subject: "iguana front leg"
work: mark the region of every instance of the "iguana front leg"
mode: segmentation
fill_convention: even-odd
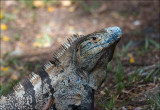
[[[52,105],[54,104],[54,100],[53,96],[51,96],[48,101],[45,105],[42,110],[49,110]]]
[[[79,110],[94,110],[94,93],[95,93],[94,89],[93,89],[89,86],[88,85],[84,85],[84,93],[83,93],[81,105],[76,109]]]

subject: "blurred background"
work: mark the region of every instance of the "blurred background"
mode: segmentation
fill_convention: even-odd
[[[1,51],[0,62],[1,66],[0,81],[0,95],[7,94],[18,82],[26,77],[30,72],[39,68],[52,57],[53,52],[69,37],[75,34],[85,35],[103,28],[114,26],[118,26],[122,28],[123,32],[123,36],[116,49],[112,62],[109,63],[108,68],[108,76],[106,80],[98,91],[96,91],[95,98],[95,110],[108,110],[115,109],[130,110],[134,109],[138,110],[145,109],[160,109],[160,6],[159,0],[114,0],[110,1],[98,0],[57,0],[9,0],[0,0],[0,18],[1,32],[0,37]]]

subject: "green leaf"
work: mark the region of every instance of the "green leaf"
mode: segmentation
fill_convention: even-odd
[[[47,34],[45,34],[45,38],[46,42],[50,44],[51,40],[50,36]]]
[[[151,77],[150,77],[155,70],[156,69],[152,69],[145,78],[144,80],[147,81],[149,81]]]
[[[147,37],[145,40],[145,50],[148,50],[149,46],[149,39]]]
[[[132,81],[133,83],[133,81],[137,76],[138,78],[138,74],[140,70],[138,69],[137,68],[134,72],[134,74],[130,75],[128,79],[130,84]]]
[[[116,87],[118,93],[119,93],[124,89],[125,85],[123,82],[119,82],[117,85],[117,89]]]
[[[122,64],[119,62],[118,66],[118,70],[116,74],[116,81],[117,83],[123,81],[124,75],[124,70]]]
[[[160,48],[160,44],[153,40],[154,39],[149,39],[149,42],[153,44],[154,46],[155,44],[155,47],[159,49]]]
[[[125,56],[129,48],[132,44],[134,42],[131,41],[128,43],[124,46],[123,45],[122,52],[122,56]]]

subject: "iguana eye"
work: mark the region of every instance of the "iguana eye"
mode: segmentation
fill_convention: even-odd
[[[98,39],[96,37],[92,37],[93,41],[94,40]]]
[[[101,38],[99,37],[94,37],[96,36],[90,38],[90,42],[97,42],[101,40]]]

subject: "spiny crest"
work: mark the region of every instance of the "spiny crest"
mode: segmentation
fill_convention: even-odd
[[[83,37],[83,35],[74,34],[74,35],[70,37],[72,38],[68,38],[67,41],[68,42],[63,43],[58,50],[57,50],[55,55],[53,56],[56,57],[58,59],[65,51],[66,50],[70,47],[73,43],[74,42],[78,39],[82,37]]]
[[[48,60],[50,61],[48,63],[44,65],[45,69],[45,70],[50,68],[51,66],[55,66],[54,67],[60,64],[59,60],[56,58],[54,56],[52,60]]]
[[[31,82],[36,81],[34,80],[38,80],[36,79],[40,77],[39,76],[33,72],[32,73],[28,75],[30,76],[26,79],[18,83],[13,89],[15,92],[23,88],[22,84],[26,83],[27,85],[27,80],[29,80]]]
[[[39,75],[38,75],[33,72],[29,75],[29,79],[31,83],[32,82],[38,78],[39,78]]]
[[[22,84],[20,82],[14,87],[13,88],[13,89],[15,92],[23,88]]]
[[[71,46],[74,42],[80,38],[84,37],[83,36],[83,35],[74,34],[74,35],[67,39],[67,42],[65,42],[61,45],[59,49],[55,51],[57,52],[53,53],[53,60],[51,60],[46,64],[44,65],[45,69],[49,69],[50,67],[54,65],[54,66],[58,65],[59,61],[58,59],[61,55],[62,56],[63,53],[70,47],[71,47]]]

